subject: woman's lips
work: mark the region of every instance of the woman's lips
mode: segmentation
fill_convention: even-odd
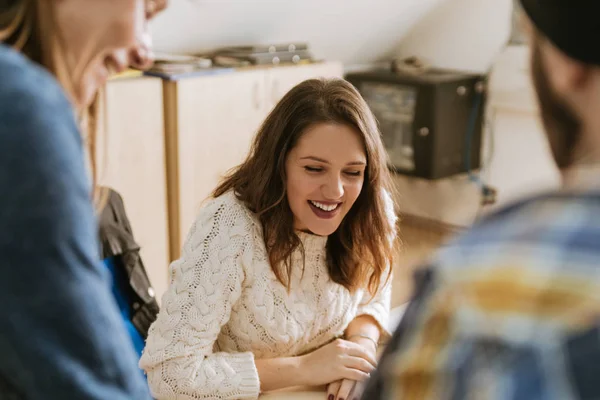
[[[316,216],[322,219],[329,219],[333,218],[338,215],[341,209],[341,203],[337,202],[329,202],[329,204],[325,202],[316,202],[324,205],[338,205],[333,210],[329,211],[324,210],[314,205],[311,201],[307,201],[311,209]]]

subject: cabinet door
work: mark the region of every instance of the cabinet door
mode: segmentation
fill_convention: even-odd
[[[269,106],[269,110],[292,88],[305,80],[313,78],[343,78],[343,67],[341,63],[337,62],[324,62],[304,65],[275,67],[268,70],[268,84],[267,93]]]
[[[181,80],[176,84],[178,148],[179,218],[180,245],[195,219],[202,204],[210,195],[227,171],[241,163],[248,153],[252,138],[268,112],[265,103],[265,70],[255,70]],[[171,250],[178,255],[178,247],[173,244]]]
[[[98,148],[99,162],[98,180],[100,184],[111,186],[121,194],[136,240],[141,247],[141,255],[158,300],[168,286],[168,242],[164,134],[162,83],[160,79],[150,78],[118,80],[109,82],[104,93],[102,120],[104,124]]]

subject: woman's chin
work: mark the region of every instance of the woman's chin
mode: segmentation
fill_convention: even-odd
[[[80,86],[77,91],[75,100],[79,109],[84,110],[93,104],[100,89],[105,86],[109,76],[108,70],[103,67],[97,70],[95,74],[88,76]]]
[[[335,232],[338,228],[340,224],[328,226],[324,226],[320,224],[316,224],[313,226],[309,226],[307,230],[306,231],[311,233],[312,234],[320,236],[329,236]]]
[[[86,109],[92,105],[96,96],[97,91],[95,89],[94,91],[90,91],[83,96],[82,97],[79,103],[81,109]]]
[[[79,88],[73,95],[73,101],[76,108],[80,111],[85,110],[92,105],[96,97],[97,91],[98,93],[97,85],[86,85]]]

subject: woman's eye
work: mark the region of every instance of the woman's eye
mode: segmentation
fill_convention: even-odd
[[[361,176],[362,175],[362,171],[347,171],[346,174],[350,176],[357,177]]]
[[[304,167],[306,171],[311,172],[321,172],[323,169],[319,167],[315,167],[308,166]]]

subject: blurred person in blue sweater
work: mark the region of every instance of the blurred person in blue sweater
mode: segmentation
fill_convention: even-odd
[[[137,367],[137,359],[110,289],[109,276],[99,259],[98,227],[92,199],[94,190],[87,174],[82,130],[93,164],[95,100],[97,92],[111,73],[120,71],[131,65],[147,67],[149,50],[141,41],[148,19],[166,5],[160,0],[111,0],[93,1],[71,0],[0,0],[0,173],[0,377],[0,399],[149,399],[148,387]]]

